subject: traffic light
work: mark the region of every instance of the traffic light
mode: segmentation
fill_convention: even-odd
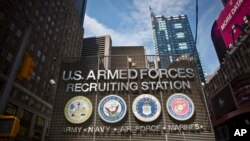
[[[33,59],[29,54],[25,54],[23,62],[21,66],[21,69],[18,75],[18,78],[27,80],[31,80],[32,76],[33,68],[34,70],[35,65],[33,61]]]
[[[0,138],[15,138],[17,134],[19,131],[20,124],[20,120],[17,117],[13,116],[8,116],[0,115]]]

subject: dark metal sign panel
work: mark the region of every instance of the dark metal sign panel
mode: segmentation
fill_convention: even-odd
[[[199,140],[213,140],[214,138],[204,102],[200,83],[197,72],[192,61],[181,61],[177,62],[167,69],[149,69],[145,68],[135,69],[120,69],[92,70],[82,64],[79,58],[71,60],[64,60],[62,64],[57,87],[49,133],[49,140],[90,140],[101,141],[120,140],[129,141],[134,140],[138,141],[153,140],[184,140],[187,138]],[[167,101],[170,96],[178,93],[183,94],[182,97],[174,97],[169,105],[174,113],[178,114],[178,118],[172,118],[176,115],[170,115],[167,110]],[[180,118],[185,117],[185,119]]]
[[[236,107],[233,96],[232,92],[229,85],[226,86],[226,87],[222,89],[219,93],[212,98],[212,100],[213,110],[216,118],[218,118],[236,109]]]

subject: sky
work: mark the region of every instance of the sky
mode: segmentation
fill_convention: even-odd
[[[147,55],[155,54],[154,50],[153,43],[152,27],[148,8],[149,4],[152,8],[154,13],[158,16],[164,15],[165,16],[173,16],[186,14],[189,20],[194,37],[195,35],[195,0],[87,0],[86,12],[84,22],[84,37],[88,37],[106,35],[110,35],[111,37],[113,46],[144,46],[147,50]],[[218,58],[217,58],[211,38],[211,28],[214,21],[218,18],[219,14],[223,8],[221,0],[199,0],[198,34],[197,41],[197,49],[199,53],[200,57],[205,73],[205,74],[212,75],[219,66]]]

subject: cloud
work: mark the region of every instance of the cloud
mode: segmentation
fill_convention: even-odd
[[[105,1],[110,8],[113,9],[120,19],[114,19],[120,21],[119,25],[111,28],[99,21],[95,18],[88,15],[85,16],[85,37],[103,35],[111,35],[113,45],[116,46],[125,45],[123,46],[144,45],[147,49],[147,54],[154,54],[152,30],[148,7],[148,0],[135,0],[128,2],[126,0],[122,0],[119,2],[110,0],[109,2]],[[197,46],[199,51],[201,55],[201,61],[205,63],[206,68],[205,69],[206,73],[211,74],[215,70],[218,65],[218,62],[215,54],[213,48],[211,41],[210,33],[211,29],[212,21],[208,22],[206,18],[210,19],[217,14],[213,12],[218,7],[217,2],[215,6],[208,0],[204,1],[200,1],[201,6],[199,10],[201,11],[205,11],[204,13],[200,13],[198,35],[198,42]],[[153,10],[156,15],[174,16],[177,15],[186,14],[188,15],[191,27],[194,28],[195,12],[195,0],[149,0],[149,3]],[[117,5],[118,4],[123,5],[121,12]],[[209,7],[206,6],[210,2]],[[128,10],[124,10],[125,6]],[[213,3],[218,1],[213,0]],[[212,60],[212,63],[207,60]],[[208,58],[212,56],[212,59]],[[212,51],[212,55],[210,54]]]
[[[154,54],[152,33],[152,29],[150,19],[148,8],[148,4],[146,0],[134,0],[132,3],[132,9],[130,4],[126,4],[122,1],[123,5],[128,7],[132,11],[124,13],[121,13],[121,22],[118,27],[110,28],[103,24],[95,18],[88,15],[85,16],[85,21],[84,25],[85,29],[85,37],[103,35],[107,34],[111,36],[114,47],[116,45],[144,45],[147,49],[147,54]],[[173,15],[184,14],[187,7],[191,0],[183,0],[179,1],[167,0],[151,0],[150,5],[153,9],[156,14],[165,15]],[[108,5],[113,9],[116,7],[111,1]],[[117,7],[115,11],[117,12]]]
[[[188,10],[191,10],[195,8],[195,4],[191,4],[191,2],[194,3],[194,0],[150,0],[150,4],[152,8],[153,8],[155,13],[158,14],[168,16],[173,16],[182,14],[186,14]],[[144,0],[140,0],[138,1],[142,1]]]
[[[86,15],[85,26],[84,26],[86,30],[86,35],[89,36],[109,35],[111,35],[112,41],[114,45],[143,45],[144,41],[146,40],[144,35],[144,31],[141,31],[137,32],[136,29],[127,31],[117,30],[112,29],[104,25],[95,19]]]
[[[108,27],[104,25],[100,22],[94,18],[91,17],[87,15],[85,15],[85,21],[84,25],[85,31],[85,37],[107,35],[111,35],[113,45],[116,46],[122,46],[120,45],[126,46],[130,46],[145,45],[145,42],[147,42],[149,37],[148,34],[152,34],[147,31],[148,30],[143,30],[135,28],[132,28],[129,30],[124,29],[118,30],[113,29]],[[151,50],[147,51],[149,52],[153,51]]]

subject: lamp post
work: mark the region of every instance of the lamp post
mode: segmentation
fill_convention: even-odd
[[[32,32],[32,27],[30,24],[29,27],[28,27],[21,43],[21,45],[14,62],[12,67],[11,70],[10,74],[8,78],[2,95],[0,101],[0,115],[3,114],[9,98],[15,81],[15,79],[17,75],[20,64],[21,65],[25,50],[28,44],[28,42]]]

